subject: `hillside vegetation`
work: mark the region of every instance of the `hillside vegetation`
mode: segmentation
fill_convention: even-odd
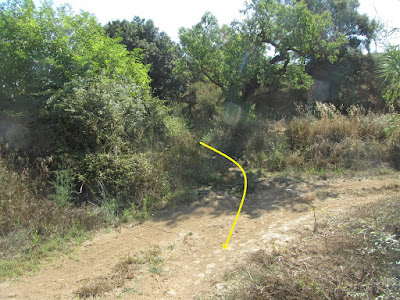
[[[382,33],[383,26],[356,11],[359,3],[355,0],[287,1],[253,0],[245,6],[243,20],[222,26],[211,13],[206,13],[195,27],[180,29],[180,43],[176,44],[151,21],[136,17],[131,21],[114,21],[102,27],[92,14],[85,12],[74,14],[69,6],[55,8],[47,1],[37,8],[31,0],[10,0],[0,5],[0,255],[3,279],[34,269],[36,262],[63,248],[66,242],[82,240],[92,230],[125,222],[146,220],[152,211],[193,199],[196,189],[205,185],[227,186],[235,182],[225,160],[213,156],[198,144],[202,141],[233,157],[255,176],[260,172],[303,172],[325,176],[367,171],[400,170],[399,98],[400,51],[398,46],[391,46],[383,53],[370,53],[370,43]]]

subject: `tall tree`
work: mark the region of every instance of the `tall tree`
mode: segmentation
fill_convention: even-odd
[[[364,55],[363,52],[366,51],[370,54],[371,43],[376,39],[381,30],[381,26],[377,21],[369,19],[367,15],[359,13],[358,9],[360,5],[359,0],[304,0],[307,5],[308,9],[314,13],[330,12],[333,23],[329,30],[332,32],[337,32],[342,34],[347,38],[347,42],[341,46],[337,61],[332,65],[325,58],[312,57],[307,65],[307,72],[315,79],[326,81],[330,86],[328,99],[338,106],[363,105],[370,106],[368,105],[380,106],[382,103],[379,88],[380,83],[376,75],[377,67],[377,61],[373,55]]]
[[[176,99],[179,95],[183,88],[183,84],[177,76],[173,73],[174,63],[179,56],[176,45],[165,32],[161,32],[154,24],[152,20],[147,20],[136,17],[129,23],[127,20],[110,22],[104,27],[107,35],[113,38],[119,38],[121,44],[126,45],[128,51],[133,51],[136,49],[141,49],[142,55],[142,60],[144,64],[149,65],[149,75],[151,79],[151,86],[153,95],[161,99],[172,100]]]
[[[242,23],[237,22],[229,26],[219,26],[216,18],[209,13],[205,14],[200,23],[189,29],[181,28],[180,33],[181,46],[185,54],[186,66],[194,74],[201,74],[209,80],[222,88],[228,99],[247,99],[261,85],[271,88],[278,88],[286,85],[298,89],[309,87],[312,81],[310,76],[305,71],[306,62],[311,56],[318,57],[325,57],[332,61],[336,59],[340,46],[346,41],[343,35],[329,30],[333,24],[329,12],[314,14],[308,10],[304,2],[285,3],[274,0],[253,0],[246,8],[246,18]]]
[[[389,105],[398,108],[400,107],[399,103],[400,93],[400,45],[395,46],[390,46],[386,49],[380,64],[381,71],[381,75],[385,80],[386,86],[384,90],[384,97],[388,102]]]
[[[359,13],[358,9],[360,5],[359,0],[304,0],[307,5],[308,9],[314,13],[320,14],[326,11],[330,12],[332,17],[333,23],[332,31],[339,32],[345,35],[348,40],[348,42],[344,45],[352,49],[363,48],[369,52],[370,50],[371,42],[376,39],[381,27],[381,26],[376,20],[372,20],[365,14]]]

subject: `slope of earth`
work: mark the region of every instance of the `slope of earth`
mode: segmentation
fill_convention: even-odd
[[[240,191],[233,195],[225,192],[208,188],[199,192],[199,200],[191,204],[160,213],[151,220],[140,225],[123,227],[118,230],[107,233],[99,233],[95,238],[76,249],[74,253],[46,266],[37,274],[6,282],[0,283],[0,299],[77,299],[81,296],[88,296],[99,293],[94,299],[199,299],[218,288],[218,280],[225,270],[242,259],[245,254],[262,249],[270,249],[277,244],[286,244],[297,237],[299,228],[313,228],[314,214],[344,211],[351,207],[388,198],[398,194],[400,188],[399,175],[391,175],[383,178],[319,180],[277,177],[264,179],[254,183],[253,192],[246,197],[243,209],[229,243],[230,248],[222,250],[222,243],[226,240],[240,201]]]

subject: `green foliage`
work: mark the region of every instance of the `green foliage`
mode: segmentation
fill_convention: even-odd
[[[104,74],[110,78],[123,75],[128,77],[139,86],[145,88],[149,82],[146,68],[137,60],[137,56],[131,54],[115,40],[106,37],[101,26],[94,17],[85,12],[75,16],[67,6],[54,10],[49,2],[44,2],[42,6],[37,9],[32,0],[9,1],[0,5],[0,29],[2,42],[0,46],[0,63],[2,67],[0,74],[1,95],[2,99],[1,106],[6,109],[26,111],[33,115],[42,105],[47,98],[74,78],[84,76],[88,77]]]
[[[181,60],[177,68],[183,71],[189,70],[193,77],[199,74],[206,77],[210,82],[218,86],[222,89],[227,100],[235,102],[239,102],[242,93],[246,93],[247,85],[257,84],[257,75],[256,70],[260,69],[256,63],[262,63],[262,57],[263,49],[255,45],[251,45],[239,31],[238,25],[230,27],[226,26],[220,27],[215,17],[207,12],[202,18],[200,23],[189,29],[180,28],[180,37],[182,50],[185,54],[185,60]]]
[[[117,38],[121,44],[125,45],[130,52],[134,52],[140,49],[143,63],[149,66],[149,75],[151,79],[150,85],[154,96],[164,100],[176,100],[184,88],[184,84],[173,71],[174,63],[179,57],[179,53],[177,48],[166,33],[160,31],[151,20],[140,19],[139,17],[135,17],[131,22],[125,20],[109,22],[104,28],[107,35],[113,38]]]
[[[364,48],[369,51],[371,42],[376,39],[377,35],[381,29],[381,25],[375,20],[370,20],[366,14],[361,14],[357,11],[360,5],[359,0],[304,0],[308,8],[313,14],[320,14],[326,11],[330,12],[333,23],[332,29],[345,35],[347,39],[346,47],[350,49]]]
[[[165,124],[167,132],[165,139],[166,146],[160,158],[165,169],[165,173],[168,178],[168,180],[174,188],[185,188],[197,182],[202,182],[203,178],[207,176],[208,168],[206,161],[201,155],[199,141],[189,129],[184,119],[175,116],[171,116],[165,119]]]
[[[221,89],[217,86],[211,83],[205,83],[200,81],[190,85],[187,89],[187,93],[184,99],[185,102],[189,103],[191,111],[190,112],[193,124],[196,130],[204,131],[208,129],[209,122],[222,113],[222,106],[223,98]]]
[[[311,90],[311,96],[312,100],[319,101],[318,96],[325,97],[326,101],[334,103],[336,107],[340,107],[347,108],[353,105],[362,105],[365,107],[383,111],[385,104],[382,95],[382,88],[383,80],[378,76],[376,76],[379,69],[380,54],[370,54],[364,55],[359,51],[348,51],[341,54],[337,61],[332,64],[325,60],[313,60],[307,66],[307,70],[312,77],[325,83],[328,87],[326,91],[322,95],[318,95],[318,86],[314,86]]]
[[[346,109],[352,105],[362,105],[366,107],[371,107],[375,109],[383,109],[384,105],[381,95],[381,90],[382,82],[376,75],[378,68],[378,54],[370,54],[370,46],[372,41],[377,39],[377,35],[381,32],[381,25],[375,20],[370,20],[368,16],[358,12],[359,4],[359,0],[304,0],[309,10],[315,14],[321,14],[325,12],[329,12],[332,19],[332,23],[329,27],[329,32],[335,32],[345,37],[348,40],[338,48],[338,59],[333,64],[327,58],[317,57],[311,54],[307,65],[307,71],[315,80],[321,80],[330,87],[322,93],[325,100],[333,103],[338,107],[343,105]],[[367,50],[369,55],[364,55],[362,50]],[[323,99],[315,99],[315,94],[312,100],[316,101],[320,101]],[[314,86],[314,90],[319,88]]]
[[[111,79],[105,76],[76,79],[66,84],[64,88],[50,98],[42,115],[41,122],[52,124],[57,140],[57,152],[60,157],[64,157],[70,161],[75,177],[81,186],[106,207],[106,215],[113,215],[118,214],[124,209],[130,207],[132,202],[141,207],[141,201],[143,194],[152,192],[160,186],[161,174],[162,170],[156,170],[154,164],[156,158],[149,154],[141,153],[163,134],[164,126],[163,115],[164,111],[159,103],[149,97],[146,90],[135,84],[130,78],[122,77]]]
[[[49,198],[53,199],[59,206],[64,207],[71,206],[72,204],[74,188],[74,180],[73,175],[71,169],[64,166],[60,169],[53,172],[55,176],[55,180],[50,182],[54,188],[54,194],[49,194]]]
[[[129,79],[125,77],[110,79],[105,76],[97,77],[75,79],[68,83],[48,100],[47,104],[42,116],[44,122],[51,123],[59,139],[58,146],[64,150],[75,151],[92,151],[101,149],[105,151],[114,150],[120,151],[127,139],[140,144],[152,121],[148,114],[152,105],[151,101],[144,90]]]
[[[389,105],[394,106],[394,105],[398,106],[399,104],[397,102],[400,96],[400,46],[389,46],[386,50],[383,57],[381,64],[381,76],[385,78],[386,88],[384,92],[384,97],[388,102]]]
[[[284,144],[279,144],[277,145],[271,142],[270,144],[271,150],[269,155],[266,161],[266,165],[268,170],[271,171],[279,171],[283,170],[286,166],[286,160],[285,153],[284,153],[286,149]]]
[[[32,242],[35,246],[38,245],[41,239],[39,233],[37,229],[33,234],[32,238]]]
[[[237,103],[241,99],[247,99],[262,84],[270,88],[289,86],[296,89],[308,88],[312,82],[310,76],[306,74],[305,69],[306,59],[311,56],[318,58],[328,58],[331,62],[335,61],[339,52],[339,48],[346,40],[342,34],[329,30],[332,26],[332,20],[328,12],[314,14],[308,10],[305,2],[295,2],[285,3],[271,0],[267,1],[253,1],[246,7],[246,19],[241,23],[237,22],[229,26],[219,26],[215,17],[208,12],[202,17],[201,22],[189,29],[181,28],[180,37],[182,49],[185,54],[185,59],[180,62],[178,69],[188,69],[194,76],[200,74],[206,77],[209,81],[222,88],[226,99]],[[271,46],[275,51],[275,57],[270,57]]]
[[[0,84],[5,88],[0,91],[2,98],[0,106],[10,114],[24,112],[25,117],[29,117],[29,138],[23,150],[35,161],[37,156],[52,156],[56,162],[67,161],[71,169],[54,171],[52,185],[55,192],[50,196],[61,206],[68,206],[73,202],[80,204],[94,197],[100,203],[105,203],[107,214],[115,214],[135,202],[137,206],[141,206],[141,198],[145,192],[150,194],[159,187],[160,172],[154,171],[155,158],[150,154],[144,154],[150,146],[156,146],[165,133],[164,126],[165,109],[160,102],[151,99],[148,70],[140,61],[141,55],[136,51],[130,52],[116,40],[106,36],[103,29],[93,16],[87,13],[73,14],[69,8],[65,7],[54,10],[48,1],[36,8],[31,0],[3,2],[0,11],[0,29],[2,42],[0,46],[0,63],[4,66],[0,73]],[[80,188],[80,193],[72,193]]]
[[[155,191],[162,194],[161,179],[161,170],[157,170],[155,165],[150,161],[150,157],[146,154],[124,153],[117,154],[111,153],[100,153],[96,154],[89,154],[85,157],[83,166],[78,170],[80,177],[100,203],[107,203],[110,208],[110,212],[114,212],[117,214],[127,208],[131,207],[133,202],[140,209],[143,205],[142,201],[145,195],[152,195]]]
[[[299,59],[302,64],[307,55],[312,55],[317,58],[326,57],[331,61],[335,60],[339,51],[338,48],[346,41],[343,36],[338,32],[329,30],[333,24],[331,15],[327,10],[320,13],[313,13],[307,9],[307,5],[302,1],[287,1],[283,3],[279,1],[267,0],[253,0],[247,7],[248,17],[246,24],[250,34],[259,42],[266,43],[275,48],[277,61],[288,61],[288,59]]]
[[[400,46],[399,45],[395,46],[389,46],[386,50],[380,63],[380,75],[384,78],[385,82],[385,88],[383,92],[383,96],[386,100],[389,107],[393,109],[398,110],[400,106],[399,100],[400,94]],[[389,118],[388,126],[385,130],[389,133],[393,133],[394,131],[398,131],[400,120],[399,114],[395,114]],[[396,146],[392,147],[392,148],[395,153]],[[397,167],[399,165],[396,161]]]

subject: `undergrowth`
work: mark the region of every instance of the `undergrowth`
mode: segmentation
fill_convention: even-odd
[[[220,106],[209,116],[214,118],[201,129],[192,128],[189,120],[175,115],[184,112],[180,106],[170,108],[175,114],[163,112],[163,129],[153,131],[154,135],[150,140],[151,146],[128,150],[123,154],[97,152],[86,155],[83,162],[86,172],[84,177],[68,157],[56,159],[50,156],[29,161],[28,157],[19,157],[17,153],[4,144],[0,164],[0,258],[12,266],[16,257],[26,257],[28,265],[30,259],[26,254],[58,239],[62,239],[75,230],[87,232],[105,225],[127,222],[147,220],[153,211],[193,200],[198,187],[207,185],[224,187],[235,182],[235,178],[231,178],[230,162],[199,145],[199,141],[205,142],[234,158],[247,170],[258,170],[272,172],[301,172],[308,174],[324,175],[330,173],[340,176],[350,170],[357,172],[387,168],[400,169],[400,133],[396,131],[387,132],[388,116],[365,111],[362,107],[350,107],[345,113],[331,105],[317,103],[313,109],[302,113],[295,117],[276,121],[257,119],[252,106],[233,108],[244,114],[229,123],[226,115],[233,109],[223,112]],[[24,267],[18,263],[20,270],[5,272],[9,274],[21,274]],[[91,192],[94,185],[98,193]]]
[[[386,129],[388,125],[389,116],[365,111],[362,107],[351,107],[344,113],[337,109],[332,105],[317,103],[314,111],[305,113],[287,120],[273,121],[258,121],[246,143],[244,153],[244,158],[251,166],[265,169],[269,171],[279,171],[287,168],[341,170],[347,169],[360,171],[373,168],[386,167],[399,168],[399,153],[400,136],[399,132],[387,133]]]
[[[78,242],[88,236],[88,232],[99,227],[106,222],[100,212],[92,209],[61,206],[54,201],[48,200],[33,192],[26,179],[21,179],[20,175],[5,166],[4,162],[0,160],[0,266],[0,280],[21,275],[26,271],[32,271],[37,269],[40,261],[53,255],[55,251],[64,250],[69,242]]]
[[[350,213],[333,216],[317,216],[313,229],[302,233],[302,237],[288,248],[281,248],[275,247],[271,253],[261,250],[251,255],[233,271],[227,272],[224,279],[226,280],[224,292],[215,297],[226,299],[400,299],[400,242],[400,197],[386,200],[353,209]]]

